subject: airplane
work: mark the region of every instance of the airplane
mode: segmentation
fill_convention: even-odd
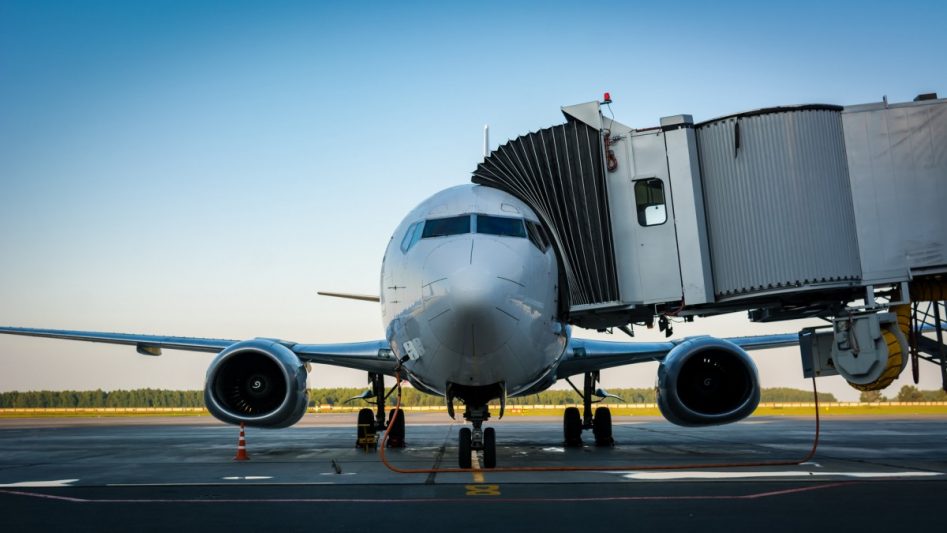
[[[138,353],[156,357],[164,349],[218,353],[206,372],[204,396],[209,413],[226,423],[268,428],[290,427],[301,419],[308,407],[306,379],[311,364],[333,365],[367,371],[372,389],[362,397],[375,397],[374,425],[385,428],[385,376],[402,376],[420,391],[444,397],[450,417],[455,417],[455,400],[464,404],[463,418],[472,425],[459,431],[458,467],[471,468],[471,451],[480,452],[485,468],[496,467],[496,436],[494,428],[483,426],[490,418],[489,402],[498,400],[501,419],[507,398],[538,393],[564,378],[583,396],[583,413],[573,406],[565,409],[563,419],[565,445],[582,446],[582,431],[592,429],[596,445],[613,445],[610,410],[603,406],[592,412],[593,397],[604,399],[609,394],[597,386],[601,369],[658,360],[657,403],[666,420],[682,426],[707,426],[736,422],[752,414],[761,399],[758,372],[746,350],[796,345],[798,334],[772,335],[726,339],[702,336],[664,342],[618,342],[574,338],[559,304],[559,271],[550,238],[533,210],[514,196],[489,186],[466,184],[442,190],[422,202],[405,217],[392,235],[382,262],[379,295],[322,294],[380,303],[385,329],[385,339],[341,344],[305,344],[270,338],[231,340],[9,327],[0,327],[0,333],[136,346]],[[404,446],[404,413],[389,412],[389,446]],[[359,417],[360,423],[372,423],[373,412],[365,408]],[[579,391],[569,377],[584,375],[583,391]]]

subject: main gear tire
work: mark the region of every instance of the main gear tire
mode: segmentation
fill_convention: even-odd
[[[403,410],[395,408],[390,410],[389,415],[389,423],[390,429],[388,435],[387,446],[391,448],[401,448],[405,447],[405,414]]]
[[[374,414],[372,410],[368,408],[364,408],[359,411],[357,421],[357,436],[356,447],[367,450],[371,448],[373,449],[377,447],[377,437],[375,429],[375,425]]]
[[[565,409],[563,417],[564,445],[568,447],[582,447],[582,442],[581,436],[582,430],[582,422],[580,413],[577,407],[569,407]]]
[[[605,447],[614,445],[614,441],[612,433],[612,418],[609,408],[603,406],[596,409],[593,419],[593,431],[596,446]]]

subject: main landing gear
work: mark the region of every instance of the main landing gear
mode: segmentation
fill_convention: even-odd
[[[365,450],[377,448],[378,432],[386,429],[393,419],[394,421],[388,434],[387,446],[393,448],[403,448],[405,444],[405,412],[400,409],[392,409],[389,414],[388,423],[386,423],[385,412],[385,403],[387,399],[397,387],[397,384],[386,393],[384,385],[384,378],[383,374],[369,373],[369,379],[370,389],[363,394],[349,400],[361,399],[375,405],[375,411],[366,407],[359,411],[357,422],[357,437],[356,446]],[[368,399],[374,397],[374,402]]]
[[[610,408],[604,406],[596,408],[593,417],[592,404],[602,401],[607,397],[616,397],[599,388],[595,389],[595,385],[599,380],[599,372],[587,372],[584,376],[584,386],[582,392],[577,389],[567,377],[566,381],[583,397],[583,412],[581,416],[578,407],[567,407],[564,413],[563,420],[564,443],[566,447],[581,447],[583,443],[581,435],[583,430],[592,429],[596,446],[614,446]],[[595,401],[591,400],[593,395],[601,399]]]

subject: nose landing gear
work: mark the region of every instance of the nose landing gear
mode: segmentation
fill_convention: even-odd
[[[496,468],[496,440],[494,428],[482,428],[483,422],[489,419],[490,415],[487,405],[473,406],[468,405],[464,414],[464,418],[472,423],[473,428],[462,428],[459,433],[458,460],[459,467],[467,469],[472,467],[472,452],[482,451],[483,455],[483,468]]]

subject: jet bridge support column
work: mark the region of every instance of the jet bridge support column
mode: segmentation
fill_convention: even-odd
[[[943,390],[947,391],[947,348],[944,337],[944,321],[947,317],[947,301],[929,301],[925,302],[914,302],[911,306],[911,324],[910,328],[911,336],[910,345],[914,383],[918,383],[919,373],[918,363],[921,359],[939,365],[941,373]],[[924,332],[933,332],[935,339],[926,336]]]

